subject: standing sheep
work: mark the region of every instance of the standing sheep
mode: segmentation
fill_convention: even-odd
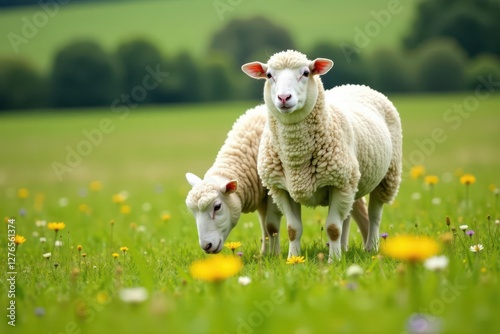
[[[269,188],[272,197],[286,217],[289,240],[289,256],[300,254],[300,240],[302,232],[301,205],[314,206],[329,206],[326,222],[326,230],[329,240],[329,261],[340,257],[341,251],[340,235],[348,225],[350,211],[354,203],[363,222],[358,222],[363,233],[363,225],[369,225],[367,236],[364,240],[366,250],[378,249],[379,228],[383,204],[391,202],[397,194],[401,178],[402,138],[400,119],[395,107],[384,95],[365,86],[345,85],[325,91],[320,76],[328,72],[334,64],[331,60],[320,58],[310,61],[304,54],[289,50],[272,55],[267,64],[254,62],[243,65],[242,70],[251,77],[257,79],[267,79],[264,88],[264,99],[269,112],[269,119],[263,134],[258,159],[258,172],[265,187]],[[359,200],[366,194],[370,194],[367,216],[364,201]]]
[[[187,173],[186,177],[192,188],[187,197],[186,204],[196,218],[200,246],[207,253],[216,253],[220,252],[229,233],[235,227],[242,212],[246,213],[258,210],[262,231],[262,252],[270,252],[274,254],[279,254],[279,231],[281,214],[263,186],[257,172],[257,162],[258,150],[267,116],[267,108],[264,104],[247,111],[235,122],[216,158],[214,164],[206,173],[203,180],[191,173]]]

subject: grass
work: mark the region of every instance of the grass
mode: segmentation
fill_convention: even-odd
[[[197,233],[193,218],[185,209],[184,200],[189,188],[184,178],[186,170],[202,175],[211,164],[232,123],[253,102],[137,108],[123,118],[107,109],[87,110],[77,113],[13,114],[0,116],[1,165],[0,170],[0,214],[4,217],[16,217],[16,233],[27,238],[16,250],[16,330],[20,332],[75,333],[139,332],[248,333],[286,332],[297,333],[337,332],[356,333],[405,333],[410,316],[416,312],[426,315],[428,321],[445,333],[497,333],[499,328],[495,316],[500,310],[498,226],[494,221],[500,218],[498,198],[489,188],[490,184],[499,185],[497,144],[500,136],[496,127],[500,96],[489,96],[460,123],[443,116],[449,108],[464,101],[468,94],[433,96],[391,96],[400,113],[404,127],[404,155],[407,159],[429,139],[434,129],[443,128],[446,140],[434,143],[434,150],[422,161],[427,173],[440,176],[432,194],[422,181],[409,178],[407,169],[396,203],[385,207],[381,232],[390,233],[387,241],[399,234],[427,236],[439,242],[451,262],[446,269],[437,273],[426,270],[419,264],[413,267],[396,260],[364,252],[355,225],[351,229],[350,249],[337,264],[328,265],[317,256],[326,253],[325,236],[321,230],[326,214],[326,208],[303,209],[304,232],[302,243],[306,263],[286,265],[287,233],[281,235],[282,253],[278,258],[259,256],[260,228],[255,214],[243,215],[228,241],[240,241],[244,266],[238,275],[218,284],[193,280],[189,273],[190,263],[206,257],[197,244]],[[86,156],[59,180],[53,168],[54,161],[65,164],[68,148],[76,150],[86,138],[82,131],[96,131],[102,119],[109,119],[113,129],[102,135]],[[146,301],[136,304],[125,303],[119,298],[120,289],[136,286],[146,287],[149,295]],[[478,181],[470,187],[470,204],[466,211],[465,186],[458,182],[457,169],[474,174]],[[54,248],[55,232],[35,224],[37,220],[65,222],[66,227],[56,235],[64,246]],[[129,193],[126,202],[131,210],[128,214],[121,213],[121,204],[113,203],[112,196],[123,191]],[[365,273],[358,278],[348,277],[346,271],[353,264],[359,264]],[[453,242],[447,246],[442,245],[442,235],[452,227],[457,229]],[[8,281],[1,280],[1,305],[8,305]],[[465,223],[476,233],[470,238],[457,228]],[[249,276],[252,281],[247,287],[237,284],[237,276]],[[480,243],[485,247],[480,253],[470,253],[469,246]],[[94,191],[88,187],[93,180],[101,181],[102,189]],[[1,257],[7,261],[7,244],[4,240],[0,247]],[[18,198],[19,188],[29,189],[29,198]],[[12,331],[4,316],[2,331]],[[48,252],[53,253],[49,261],[41,256]],[[4,227],[0,236],[6,241],[7,231]],[[411,296],[417,293],[419,297],[418,306]],[[446,215],[452,220],[449,228],[445,223]],[[119,250],[122,245],[130,249],[125,253]],[[111,252],[121,255],[115,260]]]
[[[44,71],[49,69],[56,51],[76,39],[88,38],[98,41],[109,51],[113,51],[121,42],[137,37],[145,37],[157,44],[167,57],[184,50],[188,51],[197,56],[204,56],[214,33],[234,18],[245,18],[257,15],[265,15],[278,24],[287,28],[301,50],[306,50],[319,41],[354,43],[357,35],[356,28],[364,31],[368,23],[377,25],[372,11],[377,12],[388,9],[389,0],[380,0],[348,2],[315,1],[314,6],[304,1],[266,1],[260,0],[233,2],[192,0],[188,1],[129,1],[118,4],[109,3],[71,4],[59,7],[58,12],[47,20],[45,24],[38,24],[34,32],[25,27],[24,18],[33,23],[32,17],[41,11],[38,6],[0,11],[0,35],[5,36],[0,43],[0,55],[22,56],[27,58]],[[370,36],[366,46],[362,45],[361,52],[383,46],[393,47],[399,45],[400,38],[408,31],[415,5],[402,2],[384,22],[382,26],[368,28]],[[7,37],[10,32],[22,36],[28,34],[27,40],[14,49]],[[214,3],[235,3],[219,14],[214,7]]]

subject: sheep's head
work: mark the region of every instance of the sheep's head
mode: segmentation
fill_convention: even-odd
[[[251,77],[257,79],[266,79],[264,90],[264,99],[266,104],[275,117],[287,123],[292,123],[297,122],[306,117],[312,110],[317,100],[319,89],[316,77],[326,73],[333,67],[333,61],[323,58],[318,58],[314,60],[308,60],[304,54],[296,51],[289,50],[274,54],[269,60],[267,64],[259,62],[254,62],[248,63],[242,66],[242,70]]]
[[[189,184],[193,187],[186,198],[186,204],[195,217],[197,226],[200,247],[207,253],[218,253],[222,250],[223,245],[229,234],[236,224],[241,213],[241,203],[238,197],[235,193],[239,182],[235,180],[224,182],[219,182],[216,180],[203,180],[191,173],[187,173],[186,178]]]

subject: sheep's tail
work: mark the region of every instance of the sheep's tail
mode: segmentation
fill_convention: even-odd
[[[374,191],[382,202],[387,203],[391,203],[397,195],[401,181],[402,173],[402,130],[401,121],[397,110],[391,101],[387,99],[384,105],[385,119],[391,136],[392,148],[392,158],[387,172],[384,178]]]

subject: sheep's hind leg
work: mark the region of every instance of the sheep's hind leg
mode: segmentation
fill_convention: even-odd
[[[268,230],[266,224],[266,219],[268,208],[268,202],[266,197],[259,205],[257,209],[259,220],[261,227],[262,236],[261,239],[261,253],[264,254],[268,254],[269,252],[269,243],[265,241],[270,238],[269,237]]]
[[[273,255],[280,255],[280,241],[279,237],[280,231],[280,224],[282,215],[278,208],[274,202],[271,196],[267,196],[267,210],[264,221],[265,225],[266,233],[268,237],[269,245],[269,253]]]
[[[348,217],[354,201],[354,195],[332,188],[329,195],[330,201],[328,214],[326,220],[326,230],[329,240],[329,253],[328,262],[332,263],[334,259],[339,259],[341,255],[341,237],[343,230],[343,223]]]
[[[351,216],[349,215],[343,222],[341,237],[341,248],[344,252],[348,250],[349,233],[350,229]]]
[[[380,199],[376,192],[371,192],[370,196],[368,208],[368,212],[370,224],[368,234],[368,239],[364,250],[371,251],[378,251],[379,241],[379,230],[383,209],[383,203]]]
[[[300,255],[300,241],[303,229],[301,219],[301,205],[295,202],[286,191],[281,191],[278,196],[280,197],[278,201],[281,203],[282,210],[286,220],[287,225],[287,229],[289,240],[289,248],[288,257]]]
[[[358,226],[362,236],[363,240],[363,244],[366,246],[368,238],[368,234],[370,223],[366,205],[366,201],[364,197],[362,197],[355,201],[351,213],[352,218],[354,219]]]

